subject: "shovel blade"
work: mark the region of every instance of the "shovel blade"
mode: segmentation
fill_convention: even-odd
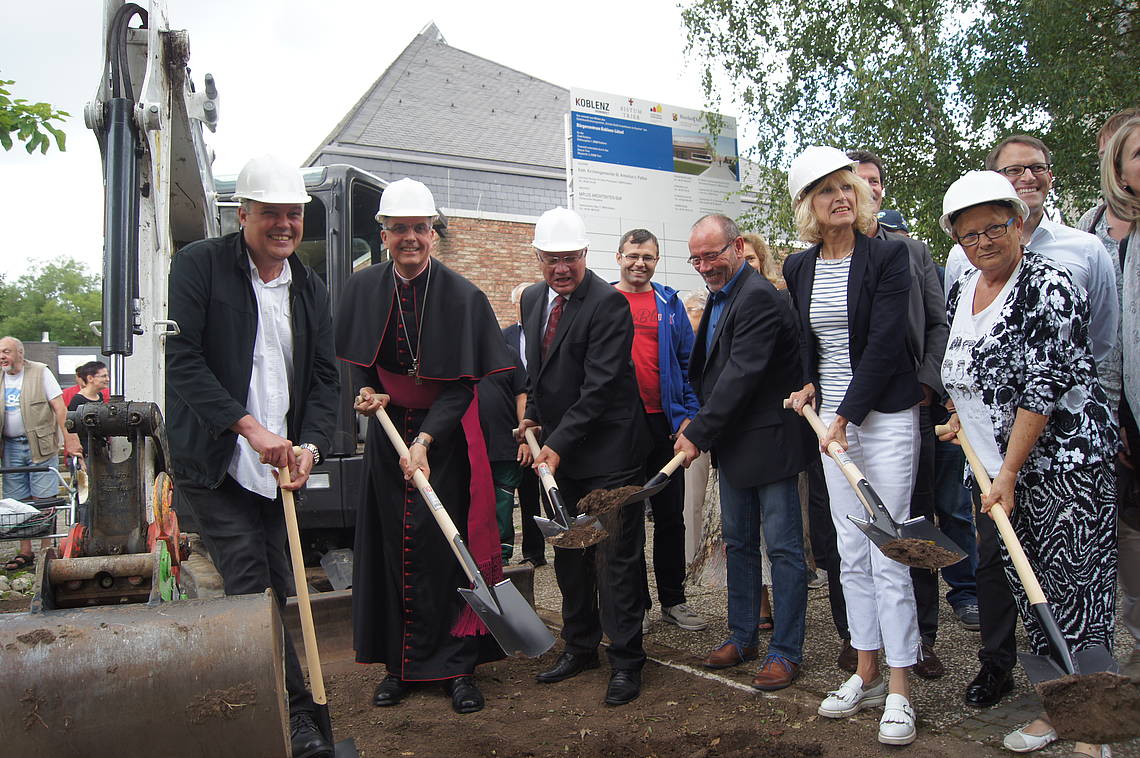
[[[532,517],[545,538],[555,537],[570,530],[565,526],[555,520],[537,516]]]
[[[663,491],[669,483],[671,477],[662,473],[657,473],[645,485],[643,488],[627,497],[620,505],[623,506],[634,503],[641,502]]]
[[[900,537],[907,539],[916,539],[931,542],[938,547],[955,555],[960,560],[967,557],[964,551],[925,517],[920,517],[903,522],[899,527]]]
[[[885,546],[896,540],[897,537],[892,530],[884,530],[878,523],[868,520],[849,515],[846,517],[853,523],[880,549]]]
[[[553,635],[538,616],[534,609],[522,596],[510,580],[504,580],[489,588],[478,586],[474,589],[459,588],[458,591],[488,629],[496,641],[507,655],[521,655],[527,657],[539,657],[554,645]]]
[[[359,758],[359,753],[353,738],[349,738],[335,743],[334,748],[334,758]]]

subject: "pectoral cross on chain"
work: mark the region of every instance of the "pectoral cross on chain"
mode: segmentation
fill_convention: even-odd
[[[419,374],[419,362],[418,358],[413,358],[412,365],[407,371],[407,376],[415,378],[415,384],[420,385],[422,384],[422,380]]]

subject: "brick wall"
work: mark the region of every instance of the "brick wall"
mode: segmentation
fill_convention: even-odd
[[[509,301],[510,292],[518,283],[538,281],[541,277],[533,248],[534,225],[522,222],[467,218],[448,216],[448,237],[440,239],[436,247],[436,256],[449,267],[461,274],[476,285],[487,295],[502,327],[515,323],[516,317],[515,307]]]

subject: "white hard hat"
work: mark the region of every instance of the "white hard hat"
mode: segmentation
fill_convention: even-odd
[[[235,201],[244,199],[266,203],[281,204],[290,204],[307,203],[312,199],[306,192],[303,176],[300,169],[275,156],[266,154],[249,160],[243,167],[237,178],[236,190],[232,197]]]
[[[855,168],[858,162],[851,159],[842,151],[834,147],[813,145],[808,147],[792,161],[788,174],[788,186],[793,204],[797,202],[802,194],[811,184],[837,170],[844,168]]]
[[[965,209],[978,205],[996,202],[1011,205],[1023,220],[1028,217],[1030,212],[1026,203],[1018,197],[1015,189],[1008,179],[995,171],[969,171],[950,186],[943,199],[943,213],[938,223],[949,236],[954,237],[951,216]]]
[[[583,250],[589,246],[589,241],[586,236],[585,225],[581,217],[575,211],[561,207],[556,207],[543,213],[536,225],[533,246],[540,251],[549,252],[567,252]]]
[[[434,217],[437,212],[433,196],[429,188],[421,182],[406,177],[389,184],[382,194],[378,211],[375,217],[378,222],[384,217]]]

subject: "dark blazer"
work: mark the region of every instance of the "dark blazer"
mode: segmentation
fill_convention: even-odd
[[[795,413],[782,407],[783,399],[805,384],[799,359],[799,343],[795,316],[786,299],[770,282],[743,264],[747,269],[733,285],[717,324],[711,349],[705,354],[711,307],[707,305],[696,335],[689,371],[690,381],[701,402],[701,410],[683,432],[700,450],[711,450],[718,469],[731,485],[738,488],[760,486],[793,476],[806,468],[807,426]]]
[[[166,338],[166,429],[173,457],[173,472],[200,486],[215,488],[224,480],[238,436],[229,427],[245,414],[259,313],[251,279],[248,256],[237,233],[193,243],[177,253],[172,261],[169,284],[169,317],[180,325],[180,333]],[[293,254],[287,260],[292,276],[289,295],[292,317],[294,371],[286,433],[295,443],[312,442],[324,453],[329,452],[338,399],[339,379],[332,351],[333,338],[327,290],[323,282]]]
[[[908,251],[901,241],[870,239],[856,231],[856,241],[849,274],[847,302],[852,380],[837,412],[856,425],[861,424],[870,411],[895,412],[912,407],[922,399],[915,363],[906,344],[911,277]],[[808,249],[789,256],[784,263],[784,277],[800,319],[802,364],[806,375],[818,385],[818,343],[810,327],[810,308],[816,263],[820,246],[815,245]]]
[[[522,326],[518,322],[502,329],[502,334],[507,345],[512,348],[521,355],[523,351],[521,344]],[[521,370],[525,368],[520,362],[519,369]]]
[[[583,480],[641,466],[648,451],[648,431],[632,361],[633,322],[626,297],[587,269],[583,281],[568,298],[546,361],[541,358],[542,331],[548,292],[546,282],[534,284],[522,293],[521,308],[526,344],[529,383],[526,417],[543,425],[543,442],[562,456],[559,471],[572,478]]]

